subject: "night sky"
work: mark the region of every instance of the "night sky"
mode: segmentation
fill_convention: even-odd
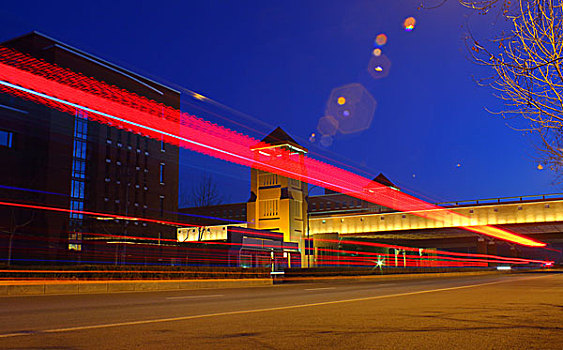
[[[506,126],[507,121],[488,113],[484,107],[494,110],[502,108],[491,89],[477,86],[471,76],[485,76],[488,72],[469,62],[463,40],[467,22],[479,36],[499,29],[502,23],[491,26],[493,18],[466,17],[470,12],[451,0],[444,6],[431,10],[417,10],[418,0],[323,1],[151,1],[17,1],[5,2],[0,9],[0,41],[35,30],[134,71],[186,91],[194,91],[211,99],[206,102],[195,101],[186,94],[182,104],[184,110],[258,138],[279,125],[310,151],[310,156],[338,165],[346,164],[362,175],[374,177],[381,172],[406,191],[432,202],[561,192],[561,188],[553,185],[554,175],[537,167],[532,139]],[[370,125],[366,130],[348,134],[337,133],[328,147],[320,145],[316,123],[323,117],[332,89],[354,83],[361,84],[378,103]],[[204,172],[210,173],[221,187],[228,188],[225,201],[246,201],[249,189],[249,170],[185,151],[181,155],[181,200],[189,195],[193,183]],[[380,33],[387,35],[387,43],[380,48],[391,64],[386,77],[376,80],[367,72],[375,38]],[[405,31],[401,24],[410,15],[417,20],[414,31]],[[308,139],[313,131],[318,135],[313,143]]]

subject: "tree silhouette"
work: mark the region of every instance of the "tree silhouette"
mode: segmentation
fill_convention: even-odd
[[[199,182],[194,183],[189,200],[190,205],[197,207],[204,207],[221,204],[223,203],[223,197],[214,178],[208,174],[204,174]]]

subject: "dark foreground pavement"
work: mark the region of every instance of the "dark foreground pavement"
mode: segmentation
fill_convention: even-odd
[[[0,349],[279,349],[316,349],[320,348],[377,349],[563,349],[563,274],[521,274],[432,279],[407,281],[357,282],[327,282],[311,284],[280,285],[245,289],[228,289],[88,295],[9,297],[0,298]]]

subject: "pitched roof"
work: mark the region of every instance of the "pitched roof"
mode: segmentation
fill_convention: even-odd
[[[24,47],[30,49],[34,45],[36,50],[44,51],[56,48],[63,50],[75,56],[94,63],[134,81],[162,95],[162,92],[156,87],[165,88],[178,94],[181,92],[154,80],[146,77],[96,56],[67,44],[37,31],[33,31],[23,35],[1,42],[0,45],[14,48],[19,51]],[[29,54],[31,52],[23,52]]]
[[[307,153],[307,149],[302,146],[298,143],[290,136],[280,127],[278,127],[260,141],[273,146],[288,144],[303,150]]]
[[[394,184],[385,176],[381,173],[375,177],[372,181],[376,182],[385,186],[390,187],[399,188]]]

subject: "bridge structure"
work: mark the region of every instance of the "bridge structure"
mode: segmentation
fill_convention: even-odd
[[[563,193],[545,195],[496,198],[479,200],[436,203],[444,212],[443,220],[434,220],[418,212],[404,212],[385,210],[371,211],[353,210],[334,212],[317,212],[309,217],[309,237],[319,240],[314,247],[327,247],[335,244],[322,244],[323,241],[335,242],[335,240],[358,239],[375,242],[422,248],[450,249],[483,254],[498,254],[515,257],[522,256],[533,256],[553,259],[560,262],[563,249]],[[547,248],[528,248],[459,228],[464,225],[469,228],[486,225],[498,227],[515,233],[548,243]],[[469,218],[470,226],[459,221],[460,216]]]

